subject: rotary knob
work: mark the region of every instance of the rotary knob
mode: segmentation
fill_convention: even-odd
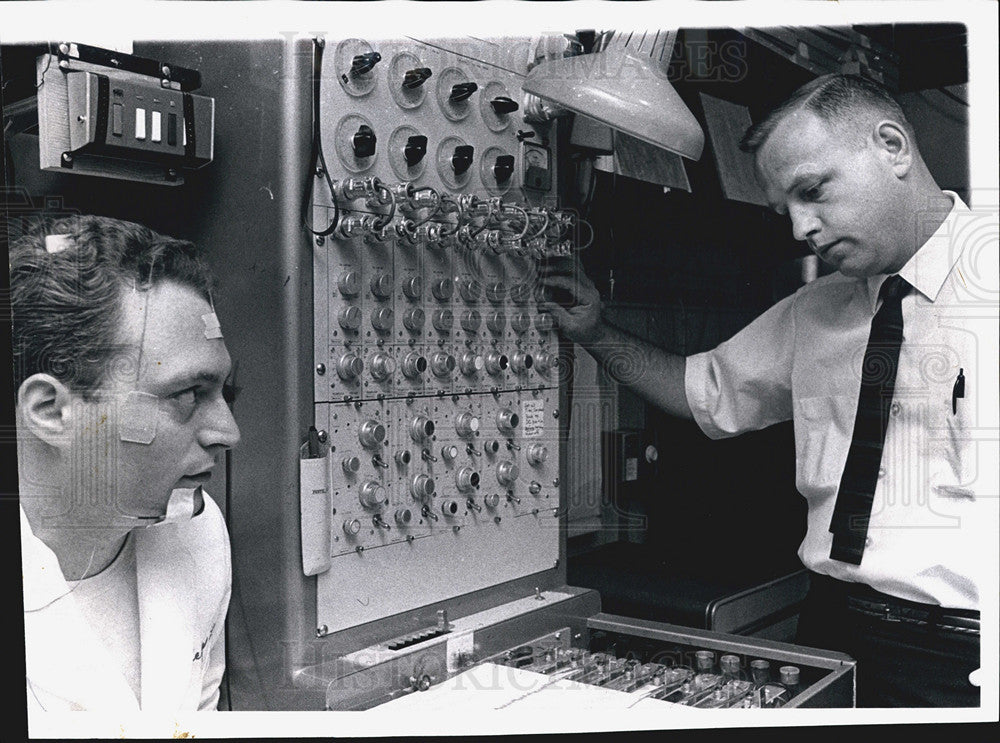
[[[449,375],[454,371],[456,364],[455,357],[445,352],[437,352],[432,355],[431,365],[432,371],[436,377],[445,377]]]
[[[379,299],[386,299],[390,297],[392,293],[392,286],[393,282],[391,274],[381,273],[372,277],[370,284],[371,291],[374,296]]]
[[[346,331],[355,331],[360,328],[362,321],[362,313],[359,307],[353,305],[342,308],[338,314],[338,322],[342,329]]]
[[[520,283],[512,286],[510,293],[510,298],[512,302],[518,305],[526,304],[531,297],[531,285],[526,283]]]
[[[465,310],[462,314],[460,322],[463,329],[468,332],[473,333],[477,332],[482,322],[482,318],[479,312],[475,310]]]
[[[483,291],[482,285],[477,281],[473,279],[468,279],[459,283],[459,291],[462,298],[465,302],[470,304],[478,301]]]
[[[494,439],[484,444],[484,452],[488,455],[493,456],[497,454],[500,450],[500,442]]]
[[[421,443],[430,438],[435,432],[435,423],[425,416],[420,415],[412,419],[409,428],[411,437],[416,443]]]
[[[419,377],[427,368],[427,362],[426,358],[415,352],[409,352],[404,358],[402,364],[402,371],[405,377],[412,379]]]
[[[359,294],[361,287],[361,282],[360,275],[355,271],[346,271],[339,276],[338,283],[338,289],[341,295],[345,297],[353,297]]]
[[[518,334],[522,334],[530,328],[530,316],[525,312],[516,312],[511,319],[511,328]]]
[[[385,439],[386,435],[386,430],[384,425],[374,420],[368,420],[361,424],[359,431],[359,442],[366,448],[375,448],[381,445]]]
[[[533,365],[533,359],[532,355],[521,351],[515,351],[510,359],[511,368],[518,374],[525,374]]]
[[[345,474],[352,475],[357,474],[361,468],[361,462],[360,458],[354,455],[348,455],[342,459],[342,468]]]
[[[540,483],[536,481],[531,481],[528,488],[530,495],[539,495],[542,489],[542,487]]]
[[[483,496],[483,502],[486,507],[492,510],[498,508],[500,498],[498,493],[491,493]]]
[[[487,298],[491,303],[496,304],[502,303],[506,294],[506,289],[502,283],[493,283],[486,287],[486,294]]]
[[[393,318],[393,313],[391,309],[387,307],[379,307],[372,312],[371,319],[371,324],[376,331],[384,332],[392,330]]]
[[[444,309],[446,310],[436,310],[432,316],[432,323],[435,329],[441,332],[446,332],[451,329],[453,322],[453,315],[451,310]]]
[[[457,501],[450,499],[442,501],[441,507],[442,513],[447,517],[453,517],[458,514],[460,507]]]
[[[463,412],[458,415],[455,420],[455,428],[459,436],[466,437],[471,437],[479,430],[480,424],[479,418],[468,412]]]
[[[485,362],[485,367],[488,373],[495,376],[501,374],[508,366],[508,360],[507,356],[496,351],[491,351],[486,355]]]
[[[398,466],[403,467],[407,466],[411,460],[411,455],[408,449],[395,452],[394,459]]]
[[[357,519],[349,519],[344,521],[343,526],[344,532],[349,536],[355,536],[361,531],[361,522]]]
[[[503,313],[496,311],[488,313],[486,322],[488,329],[495,334],[502,334],[505,328],[506,323],[506,319]]]
[[[394,518],[397,524],[401,526],[407,526],[412,520],[412,514],[409,508],[400,508],[395,511]]]
[[[425,474],[418,474],[413,477],[410,482],[410,492],[413,498],[417,500],[424,500],[432,497],[435,492],[435,482],[431,477]]]
[[[432,295],[439,301],[446,301],[451,299],[454,287],[453,282],[450,278],[437,280],[432,286]]]
[[[555,322],[552,316],[547,313],[539,313],[535,319],[535,323],[536,329],[540,332],[548,332],[554,329]]]
[[[345,381],[350,381],[354,380],[362,374],[364,367],[363,359],[355,354],[351,353],[345,353],[337,360],[337,372],[341,379]]]
[[[402,284],[402,290],[405,296],[410,299],[415,300],[420,298],[422,294],[422,279],[418,276],[413,276],[404,280]]]
[[[373,481],[366,481],[359,489],[359,500],[362,506],[366,508],[377,508],[383,505],[387,500],[384,487],[378,483]]]
[[[483,369],[485,362],[481,355],[471,352],[466,352],[462,354],[459,363],[459,367],[463,375],[468,376],[472,376]]]
[[[541,466],[547,459],[548,451],[546,446],[536,443],[528,446],[526,452],[526,458],[529,464],[533,466]]]
[[[479,486],[480,481],[480,477],[479,473],[469,467],[461,467],[456,474],[456,485],[458,489],[463,492],[468,492]]]
[[[396,366],[394,359],[386,353],[378,352],[373,355],[371,359],[371,375],[377,381],[383,381],[391,377],[395,370]]]
[[[541,351],[535,358],[535,370],[541,374],[547,374],[550,370],[554,361],[553,355],[545,351]]]
[[[512,488],[519,476],[519,470],[517,464],[511,461],[501,461],[496,468],[496,474],[498,482],[505,488]]]
[[[444,445],[441,450],[441,455],[446,463],[452,463],[457,457],[459,452],[457,447],[454,445]]]
[[[425,321],[425,315],[423,310],[419,308],[405,310],[403,317],[403,323],[405,328],[412,332],[417,332],[422,329]]]
[[[512,435],[519,423],[519,415],[511,409],[507,408],[498,412],[496,419],[498,428],[503,434]]]

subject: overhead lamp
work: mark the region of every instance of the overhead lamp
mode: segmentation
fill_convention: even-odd
[[[698,122],[668,80],[667,71],[677,31],[650,31],[646,32],[612,32],[610,39],[601,50],[594,53],[542,61],[529,71],[523,85],[524,91],[561,108],[593,119],[650,144],[693,160],[700,159],[704,144],[704,133]]]

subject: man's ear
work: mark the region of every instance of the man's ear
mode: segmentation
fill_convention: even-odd
[[[36,373],[23,381],[18,391],[17,401],[20,423],[35,436],[46,443],[57,448],[63,448],[70,443],[69,431],[72,415],[72,400],[73,394],[65,384],[51,375],[43,373]]]
[[[897,178],[902,178],[907,175],[913,166],[914,156],[911,140],[904,127],[896,121],[886,119],[879,122],[872,131],[873,142],[881,158],[890,167]]]

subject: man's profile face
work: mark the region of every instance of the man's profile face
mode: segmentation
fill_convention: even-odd
[[[77,399],[70,476],[99,498],[103,505],[91,510],[91,519],[111,525],[133,527],[164,515],[170,494],[174,488],[193,488],[206,482],[219,454],[238,443],[239,431],[221,392],[231,368],[230,358],[222,338],[206,338],[204,315],[213,311],[207,302],[191,289],[166,280],[146,291],[122,291],[123,324],[120,339],[129,350],[128,362],[113,364],[106,381],[93,403]]]
[[[757,172],[772,208],[791,217],[794,239],[805,241],[820,258],[848,276],[863,277],[897,271],[906,260],[901,250],[901,230],[914,228],[897,212],[901,186],[879,151],[873,138],[850,128],[828,126],[822,119],[808,111],[796,111],[781,120],[756,155]]]

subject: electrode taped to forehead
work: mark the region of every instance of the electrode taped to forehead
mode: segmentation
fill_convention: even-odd
[[[152,443],[156,436],[159,411],[159,397],[145,392],[131,391],[127,395],[120,413],[119,437],[123,442],[127,442],[148,445]]]
[[[202,315],[201,317],[205,325],[204,332],[206,339],[219,339],[223,337],[220,324],[216,314],[213,310],[212,312]]]

